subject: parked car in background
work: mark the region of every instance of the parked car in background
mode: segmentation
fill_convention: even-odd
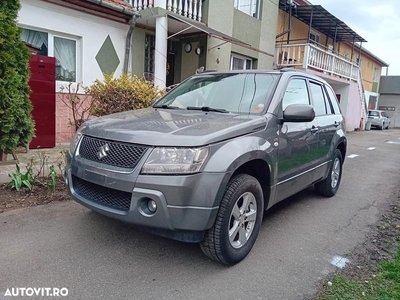
[[[391,119],[385,111],[375,110],[369,110],[368,113],[368,120],[371,124],[371,127],[375,127],[381,129],[381,130],[388,129],[389,129]]]
[[[122,221],[142,226],[159,235],[187,242],[200,242],[201,249],[210,258],[225,264],[235,264],[247,256],[256,241],[261,225],[264,211],[280,201],[312,185],[320,195],[330,197],[335,195],[340,185],[347,144],[344,121],[334,91],[325,80],[307,73],[293,70],[269,71],[251,70],[247,71],[209,72],[196,75],[183,82],[167,93],[149,108],[106,116],[85,122],[75,135],[68,154],[65,175],[69,191],[76,201],[96,212]]]

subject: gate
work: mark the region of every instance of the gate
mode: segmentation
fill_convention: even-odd
[[[55,59],[56,58],[38,55],[31,55],[30,64],[30,68],[31,74],[29,84],[31,90],[30,99],[33,106],[32,115],[35,125],[35,135],[29,146],[30,149],[35,148],[53,148],[56,144],[56,97],[55,90],[56,86],[55,75]]]

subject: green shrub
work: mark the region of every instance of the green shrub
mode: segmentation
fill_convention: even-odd
[[[104,74],[104,81],[96,80],[94,84],[87,89],[87,93],[93,97],[93,109],[92,114],[96,116],[100,116],[124,111],[145,108],[151,105],[151,100],[160,96],[160,91],[154,87],[151,83],[135,76],[132,79],[130,75],[125,74],[118,78],[114,78],[112,74],[110,75]]]
[[[28,84],[29,76],[29,52],[27,46],[20,40],[21,30],[16,23],[19,7],[20,9],[20,1],[15,0],[11,1],[0,1],[0,151],[10,153],[19,146],[26,146],[31,140],[33,134],[34,128],[33,122],[31,116],[32,105],[29,99],[30,89]]]
[[[29,167],[25,173],[22,173],[18,164],[16,164],[16,172],[12,174],[8,174],[11,179],[11,189],[15,189],[18,191],[22,190],[21,189],[21,188],[26,187],[30,190],[32,190],[34,182],[34,179],[32,173],[32,169]]]

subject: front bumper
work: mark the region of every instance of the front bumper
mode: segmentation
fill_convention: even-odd
[[[75,201],[103,215],[136,225],[168,231],[203,231],[209,229],[213,225],[225,187],[230,177],[231,173],[200,173],[191,175],[173,176],[140,175],[141,164],[137,166],[136,171],[129,173],[115,172],[90,163],[85,163],[80,160],[73,159],[67,154],[66,180],[69,191]],[[121,198],[128,197],[126,206],[122,205],[115,205],[114,201],[109,201],[112,197]],[[151,198],[157,205],[156,211],[152,213],[146,209],[147,203]],[[82,183],[85,188],[80,188]]]

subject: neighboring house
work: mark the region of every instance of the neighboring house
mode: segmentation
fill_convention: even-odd
[[[367,41],[344,23],[319,5],[313,5],[309,2],[304,0],[279,0],[279,12],[276,41],[276,67],[281,68],[288,67],[305,70],[322,77],[330,83],[336,92],[343,113],[346,119],[347,130],[351,131],[358,128],[363,129],[367,119],[366,115],[368,106],[373,106],[378,97],[378,84],[382,68],[388,65],[363,47],[362,43]]]
[[[203,67],[208,70],[251,69],[272,69],[274,61],[275,37],[278,8],[274,1],[246,0],[153,0],[131,0],[130,2],[135,11],[139,11],[140,17],[136,21],[132,43],[132,74],[154,80],[155,85],[162,89],[173,84],[180,82],[195,73],[197,69]]]
[[[125,71],[129,71],[129,58],[130,51],[126,51],[126,46],[130,47],[130,42],[126,42],[132,31],[130,23],[135,13],[130,5],[122,0],[105,0],[101,1],[91,0],[76,1],[72,0],[48,0],[44,1],[38,0],[21,0],[21,8],[18,21],[20,27],[23,28],[22,39],[33,48],[38,55],[51,56],[56,58],[56,102],[56,143],[69,142],[74,130],[69,124],[68,120],[71,116],[71,112],[62,102],[59,97],[60,88],[72,81],[74,89],[79,82],[86,86],[93,84],[94,80],[103,78],[102,72],[120,75]]]
[[[391,118],[391,122],[390,127],[400,127],[400,76],[382,76],[380,80],[380,87],[379,91],[380,95],[377,107],[377,109],[386,111]]]

